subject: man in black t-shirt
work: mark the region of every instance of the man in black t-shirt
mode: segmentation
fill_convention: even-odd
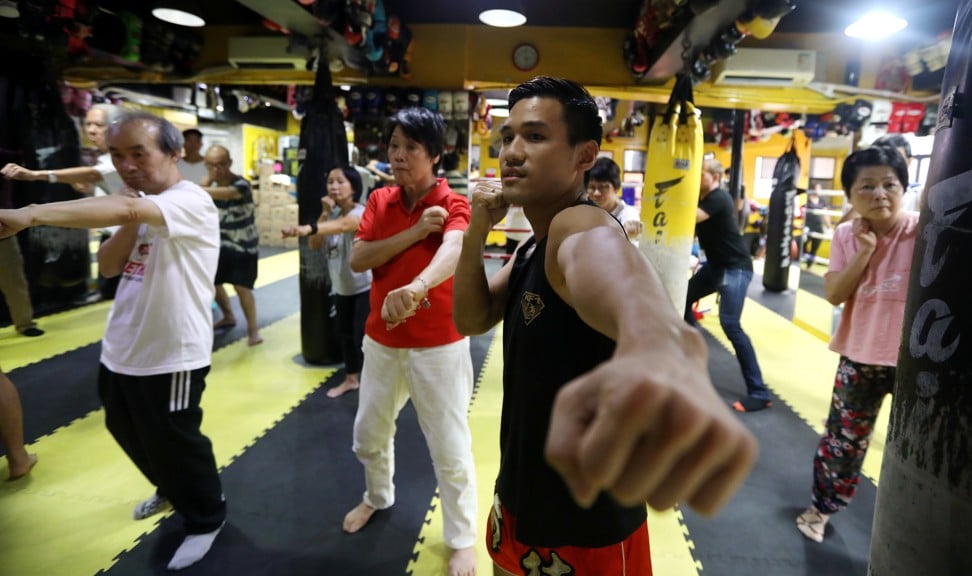
[[[699,299],[714,292],[720,293],[719,316],[721,327],[733,346],[747,386],[747,397],[732,404],[733,408],[741,412],[757,411],[771,406],[769,391],[763,381],[761,371],[751,341],[741,326],[740,319],[748,288],[753,276],[752,259],[739,232],[733,200],[727,191],[720,187],[723,168],[718,161],[711,159],[703,162],[699,204],[696,217],[696,232],[701,248],[705,252],[706,260],[689,282],[684,319],[693,326],[697,323],[691,306]]]

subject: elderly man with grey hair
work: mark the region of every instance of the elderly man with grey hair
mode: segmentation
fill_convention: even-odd
[[[136,197],[116,195],[29,206],[16,210],[0,210],[0,238],[9,237],[28,227],[42,225],[81,228],[120,227],[99,249],[98,260],[103,275],[122,277],[108,318],[102,349],[98,385],[108,429],[128,456],[158,491],[135,507],[134,519],[147,518],[171,506],[182,515],[187,536],[167,566],[174,571],[198,562],[209,550],[225,521],[226,506],[210,440],[200,430],[202,415],[200,403],[211,361],[213,284],[220,245],[218,212],[212,198],[196,184],[183,180],[176,166],[183,145],[181,133],[169,122],[145,112],[125,112],[109,127],[107,143],[114,164],[125,185],[138,193]]]
[[[46,180],[52,183],[64,183],[73,185],[78,191],[89,195],[93,194],[98,195],[117,193],[124,189],[123,181],[118,176],[108,151],[106,136],[110,124],[118,118],[122,110],[113,105],[103,103],[92,106],[85,115],[84,131],[89,141],[97,150],[99,154],[97,162],[94,166],[82,166],[48,170],[31,170],[19,165],[11,163],[4,166],[0,172],[6,177],[14,180],[31,181],[41,181]]]

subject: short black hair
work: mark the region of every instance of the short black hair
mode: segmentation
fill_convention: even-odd
[[[390,117],[386,130],[385,142],[388,143],[395,129],[399,127],[406,136],[422,145],[431,159],[441,155],[445,144],[445,124],[441,115],[423,107],[409,107],[402,109]]]
[[[376,144],[371,144],[366,147],[365,151],[365,155],[367,159],[376,159],[380,158],[380,149]]]
[[[912,150],[909,142],[902,134],[889,134],[876,139],[872,144],[872,146],[889,146],[898,149],[903,149],[908,160],[912,159]]]
[[[193,128],[182,131],[183,138],[186,139],[190,137],[190,136],[194,136],[198,137],[202,140],[203,135],[200,130]]]
[[[352,188],[353,194],[353,199],[355,202],[359,202],[363,191],[363,186],[360,174],[358,172],[354,167],[348,166],[335,166],[332,170],[336,169],[341,170],[346,179],[348,180]]]
[[[605,157],[599,157],[596,161],[588,173],[588,180],[595,180],[603,182],[610,182],[616,190],[621,190],[620,168],[612,159]]]
[[[908,168],[900,154],[897,150],[888,146],[873,146],[853,153],[846,158],[841,171],[841,184],[847,197],[850,198],[851,189],[861,169],[866,167],[885,166],[892,168],[902,187],[907,187],[909,180]]]
[[[510,111],[521,100],[535,97],[556,99],[562,104],[568,133],[568,143],[572,146],[584,141],[593,140],[600,146],[603,133],[601,120],[596,103],[588,91],[581,85],[570,80],[545,76],[539,76],[516,87],[510,92],[508,103]]]
[[[457,170],[459,165],[460,159],[459,155],[454,152],[451,152],[443,154],[442,159],[442,166],[443,170],[448,171]]]

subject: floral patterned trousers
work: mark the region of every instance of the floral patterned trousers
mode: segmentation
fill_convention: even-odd
[[[896,367],[861,364],[841,355],[835,379],[832,402],[824,436],[820,440],[814,459],[813,505],[822,513],[832,514],[845,508],[853,498],[860,480],[862,467],[877,416],[885,396],[892,392],[896,373]]]

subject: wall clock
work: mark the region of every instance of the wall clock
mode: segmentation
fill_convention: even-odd
[[[539,59],[539,53],[537,48],[533,44],[527,43],[521,43],[514,48],[512,56],[513,64],[518,70],[525,71],[529,71],[533,69],[538,65]]]

